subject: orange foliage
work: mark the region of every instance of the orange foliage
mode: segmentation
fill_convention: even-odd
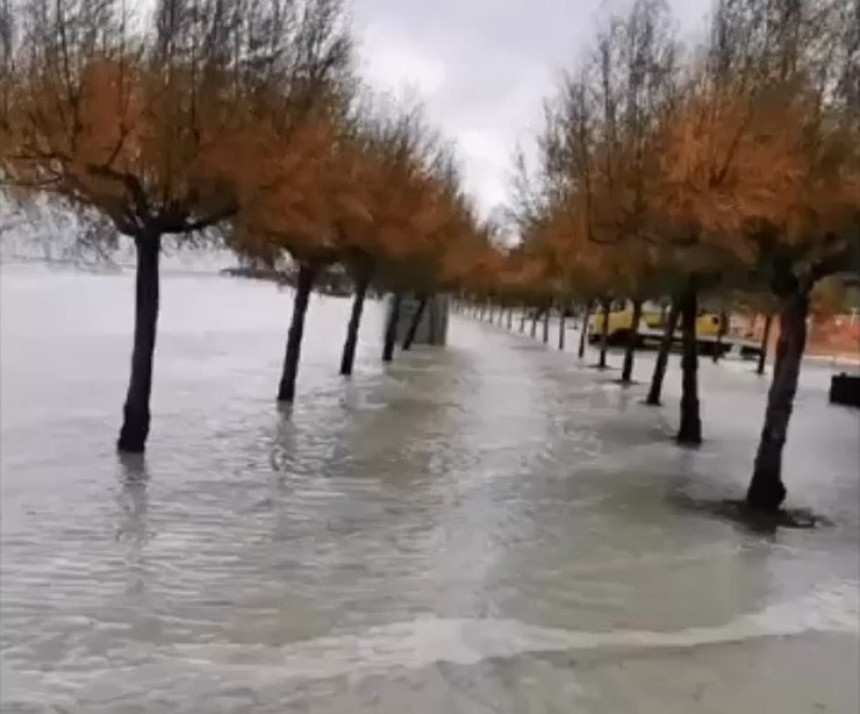
[[[124,234],[135,235],[154,228],[157,232],[180,232],[208,225],[233,208],[234,202],[215,169],[225,170],[214,161],[227,117],[236,117],[234,107],[217,92],[191,99],[193,89],[178,72],[167,84],[161,74],[126,56],[89,57],[76,79],[60,82],[53,74],[35,72],[13,85],[4,124],[6,129],[0,158],[3,173],[16,183],[47,190],[69,200],[102,210]]]
[[[468,221],[463,219],[450,185],[433,175],[413,157],[392,158],[383,146],[373,145],[344,134],[344,130],[326,118],[313,118],[283,136],[256,131],[246,139],[240,139],[237,151],[242,157],[236,171],[240,211],[236,223],[240,249],[273,261],[280,250],[287,251],[300,261],[323,263],[358,256],[377,262],[400,266],[400,273],[407,273],[407,263],[414,268],[445,254],[446,247],[468,229]]]

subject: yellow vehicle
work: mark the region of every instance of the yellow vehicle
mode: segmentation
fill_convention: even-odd
[[[625,342],[633,326],[633,305],[628,301],[614,301],[611,306],[608,319],[607,343],[612,344],[619,344]],[[664,330],[664,311],[650,304],[645,304],[643,308],[639,328],[640,333],[647,330]],[[715,337],[719,334],[721,320],[719,315],[700,310],[696,325],[698,337]],[[599,342],[603,331],[604,317],[603,310],[599,309],[596,313],[591,315],[588,322],[588,341],[593,344]]]

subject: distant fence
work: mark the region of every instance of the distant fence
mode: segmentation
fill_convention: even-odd
[[[807,353],[812,355],[833,356],[848,356],[860,358],[860,319],[857,315],[846,314],[825,317],[813,316],[808,319]],[[758,315],[750,317],[742,316],[732,318],[730,335],[745,339],[762,340],[765,321],[764,316]],[[768,352],[774,349],[779,336],[779,320],[775,317],[768,345]]]

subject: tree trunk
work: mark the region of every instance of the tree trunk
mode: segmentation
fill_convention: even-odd
[[[621,380],[624,384],[631,382],[634,363],[634,356],[638,341],[638,328],[642,313],[642,300],[633,300],[633,307],[632,324],[625,351]]]
[[[586,305],[581,326],[580,338],[578,352],[578,356],[580,359],[584,358],[586,343],[588,323],[590,318],[592,307],[591,300]]]
[[[311,292],[316,274],[315,268],[305,263],[300,263],[293,305],[293,311],[288,336],[282,375],[280,380],[277,398],[279,402],[291,403],[294,399],[295,393],[295,384],[300,358],[305,319]]]
[[[598,365],[598,369],[605,369],[607,366],[607,352],[609,327],[610,301],[604,300],[602,304],[602,313],[603,321],[601,331],[601,336],[600,353]]]
[[[419,303],[414,314],[403,343],[402,348],[405,351],[410,350],[416,336],[421,320],[422,319],[427,305],[428,299],[425,295],[419,299]]]
[[[492,302],[488,302],[488,322],[493,325],[494,319],[494,306]]]
[[[345,341],[343,348],[340,370],[340,375],[347,376],[352,374],[360,324],[365,299],[370,280],[369,275],[359,275],[356,281],[354,298]]]
[[[766,512],[778,511],[787,493],[781,477],[782,456],[798,384],[807,336],[807,317],[809,309],[809,289],[802,285],[784,300],[780,314],[780,331],[771,386],[769,391],[764,423],[754,464],[754,472],[747,494],[747,503],[751,508]]]
[[[551,312],[551,308],[548,307],[544,312],[543,319],[543,331],[542,338],[544,344],[548,344],[549,340],[549,325]]]
[[[520,333],[524,333],[527,316],[527,312],[525,304],[521,308],[520,324],[519,331]]]
[[[565,308],[562,306],[560,309],[559,324],[558,343],[558,347],[560,351],[564,351],[565,347]]]
[[[506,330],[511,331],[512,330],[513,316],[513,306],[509,306],[507,313],[507,317]]]
[[[135,318],[131,372],[123,413],[123,422],[117,443],[117,450],[128,453],[143,453],[150,426],[150,402],[153,364],[159,307],[159,277],[160,234],[143,234],[135,238],[136,254]]]
[[[772,314],[768,314],[765,319],[764,327],[761,345],[761,350],[758,361],[756,372],[760,375],[764,374],[767,357],[767,353],[770,339],[770,335],[772,327],[773,318]]]
[[[391,362],[393,358],[394,350],[397,337],[397,329],[402,301],[402,297],[401,293],[393,293],[392,309],[386,328],[384,340],[383,353],[382,358],[383,362]]]
[[[428,343],[435,346],[437,343],[437,327],[439,303],[437,299],[429,302],[428,331]]]
[[[537,309],[532,319],[531,330],[531,338],[536,338],[537,332],[537,324],[539,319],[541,315],[541,311]]]
[[[726,333],[728,324],[728,317],[724,311],[721,311],[719,315],[720,323],[718,329],[717,338],[714,347],[714,351],[712,356],[712,360],[715,364],[718,363],[722,356],[722,349],[723,339]]]
[[[664,324],[664,333],[659,348],[646,404],[659,407],[661,397],[663,381],[665,376],[669,357],[680,315],[680,302],[675,298],[672,302]]]
[[[680,407],[680,424],[676,439],[678,443],[694,445],[700,444],[702,440],[699,399],[698,394],[698,350],[696,326],[698,308],[695,282],[691,279],[684,293],[681,306],[682,328],[682,393]]]

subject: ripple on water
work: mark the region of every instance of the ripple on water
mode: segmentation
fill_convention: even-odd
[[[677,495],[714,500],[743,494],[766,390],[746,371],[702,363],[705,444],[699,452],[680,451],[671,444],[678,384],[669,376],[664,409],[642,407],[642,385],[620,390],[564,353],[455,317],[448,350],[417,349],[384,369],[377,360],[383,313],[369,304],[354,378],[346,384],[335,372],[348,301],[313,298],[296,405],[282,414],[271,404],[289,316],[289,297],[264,284],[166,275],[154,397],[152,441],[145,460],[118,462],[111,448],[127,371],[131,276],[43,278],[18,281],[11,267],[2,267],[0,391],[2,710],[91,712],[446,711],[541,712],[582,700],[582,711],[671,711],[672,680],[697,693],[704,671],[670,658],[669,651],[684,647],[731,682],[738,698],[773,671],[804,690],[781,711],[813,711],[818,662],[828,662],[851,703],[855,660],[836,642],[857,641],[858,421],[856,414],[826,407],[826,379],[806,373],[786,458],[786,476],[794,501],[834,520],[831,529],[762,536],[678,506]],[[639,652],[649,652],[649,677],[618,680],[612,672]],[[714,711],[750,711],[747,701],[726,699]],[[639,356],[639,379],[647,378],[651,357]]]

